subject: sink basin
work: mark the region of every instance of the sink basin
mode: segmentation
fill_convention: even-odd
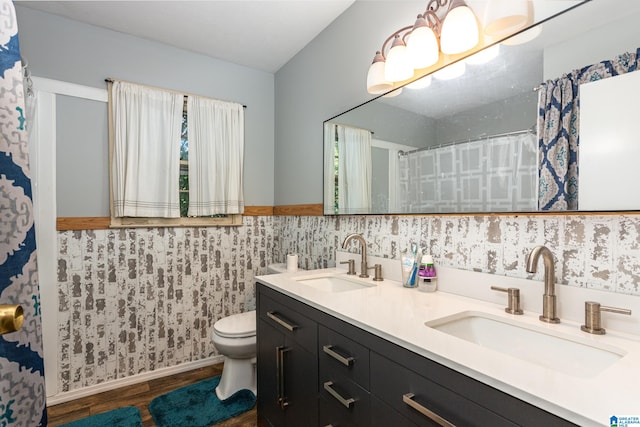
[[[340,276],[313,276],[315,277],[301,278],[297,278],[298,283],[306,285],[322,291],[331,292],[343,292],[372,287],[375,285],[356,279],[352,279]]]
[[[611,346],[605,346],[545,329],[485,313],[468,311],[427,322],[426,326],[467,341],[544,367],[577,377],[593,377],[613,364],[625,355],[625,351]]]

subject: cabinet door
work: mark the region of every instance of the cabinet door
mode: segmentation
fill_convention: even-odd
[[[296,342],[285,337],[285,347],[283,352],[282,371],[284,386],[281,392],[287,405],[285,411],[285,425],[289,427],[308,426],[313,426],[317,424],[318,414],[318,389],[317,384],[318,374],[317,355],[309,352]]]
[[[268,324],[260,318],[257,323],[257,409],[260,418],[266,420],[272,426],[284,426],[284,412],[280,407],[278,399],[278,389],[279,373],[277,370],[277,363],[278,354],[276,349],[284,345],[284,335]]]
[[[286,426],[312,426],[317,424],[318,416],[318,384],[317,341],[317,323],[305,314],[310,308],[288,297],[270,292],[259,285],[258,302],[257,343],[258,415],[261,422],[265,421],[275,427]]]

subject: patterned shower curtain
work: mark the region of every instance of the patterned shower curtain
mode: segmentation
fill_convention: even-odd
[[[35,234],[31,185],[27,147],[27,139],[22,69],[18,39],[18,31],[14,6],[10,0],[0,0],[0,219],[0,304],[20,304],[24,311],[24,322],[21,330],[0,336],[0,426],[20,426],[31,427],[47,425],[41,328],[40,305],[36,259]]]
[[[640,47],[634,53],[626,52],[611,60],[608,60],[576,70],[555,80],[549,80],[541,85],[538,98],[538,110],[539,180],[538,209],[547,211],[570,210],[578,210],[578,197],[579,183],[578,179],[579,125],[579,85],[585,83],[636,71],[640,60]]]

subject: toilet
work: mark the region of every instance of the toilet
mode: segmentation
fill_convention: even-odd
[[[220,382],[215,391],[218,398],[222,401],[228,398],[238,391],[245,388],[257,394],[256,381],[256,310],[231,315],[218,320],[213,327],[212,340],[215,347],[224,357],[224,366]],[[286,264],[272,264],[268,266],[268,274],[273,274],[286,272]]]

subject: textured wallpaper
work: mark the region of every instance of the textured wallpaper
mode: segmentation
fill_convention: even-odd
[[[622,216],[571,216],[523,215],[518,216],[354,216],[332,217],[281,217],[275,259],[283,260],[286,253],[299,253],[301,266],[307,268],[318,268],[334,264],[334,252],[350,232],[362,233],[367,242],[369,255],[399,259],[402,252],[415,242],[432,254],[437,265],[522,278],[533,277],[524,271],[528,252],[536,245],[547,245],[556,258],[556,279],[558,283],[640,296],[640,215]],[[361,251],[353,242],[351,251]],[[542,280],[542,273],[540,268],[536,278]]]
[[[212,324],[222,316],[255,308],[254,276],[266,273],[267,263],[284,261],[287,253],[299,253],[301,267],[307,269],[335,266],[335,251],[350,232],[364,234],[370,255],[399,259],[401,252],[415,242],[428,249],[437,265],[517,277],[529,277],[524,268],[527,254],[535,245],[545,244],[556,256],[556,276],[559,283],[640,296],[640,216],[444,216],[246,217],[243,227],[134,229],[60,232],[58,268],[59,312],[59,391],[66,391],[208,357],[217,354],[210,339]],[[352,251],[360,251],[353,242]]]
[[[274,217],[246,217],[242,227],[124,229],[60,232],[58,236],[59,252],[58,267],[59,391],[64,392],[123,377],[204,358],[217,354],[211,340],[212,325],[221,317],[255,308],[254,276],[265,273],[273,252],[274,236]]]

